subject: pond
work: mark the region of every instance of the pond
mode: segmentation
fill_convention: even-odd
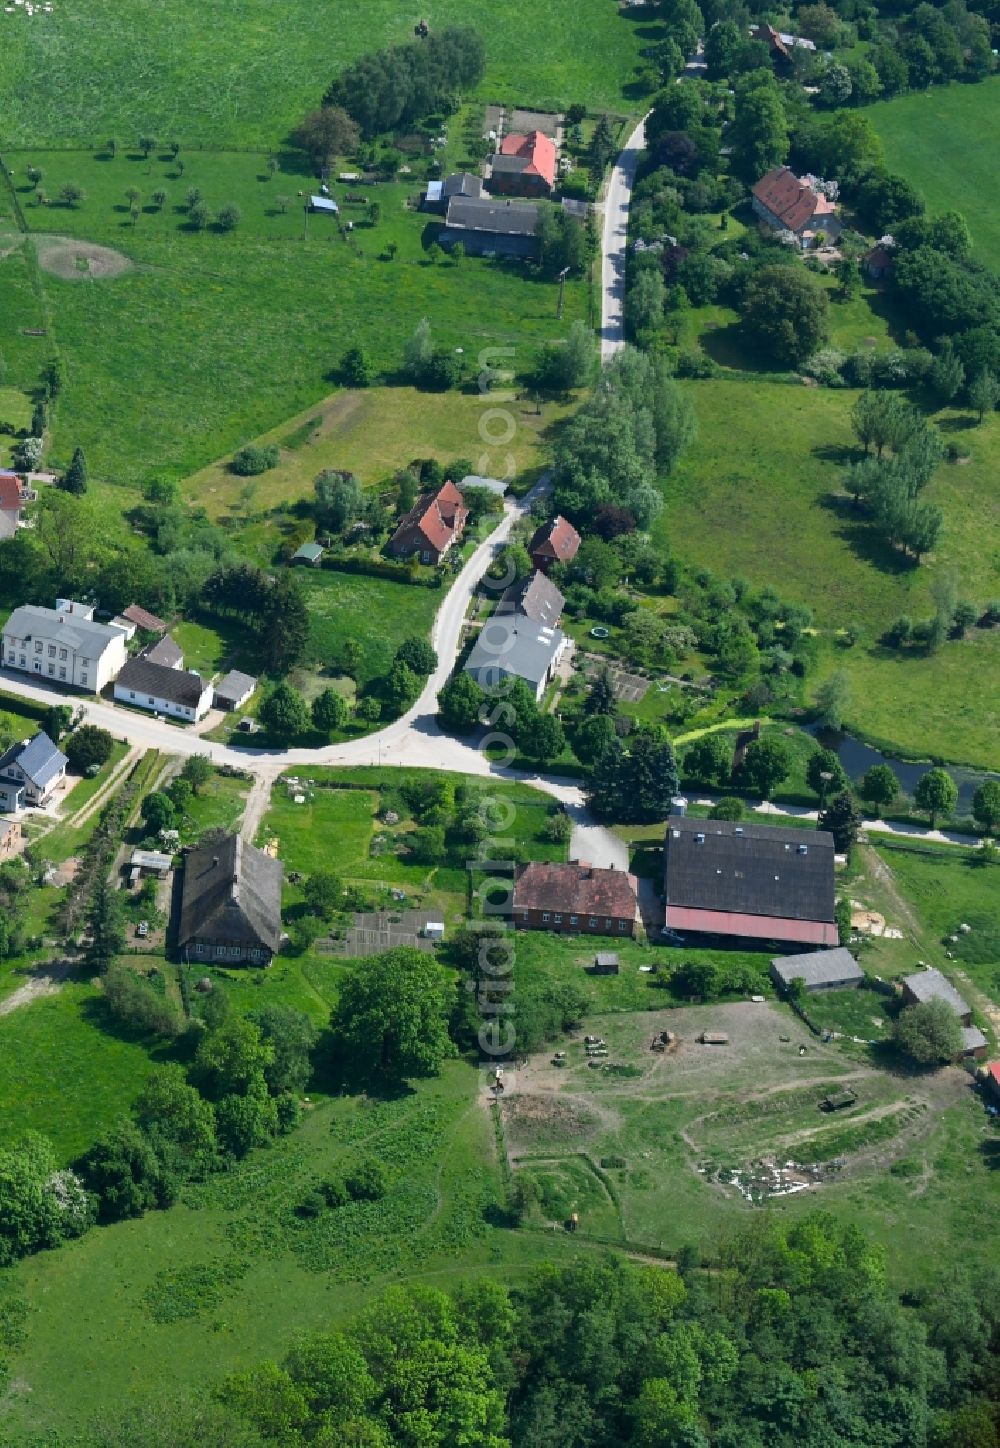
[[[892,768],[906,793],[912,795],[920,778],[932,766],[928,763],[916,763],[897,759],[882,752],[844,732],[811,726],[807,729],[824,748],[832,750],[851,779],[857,782],[872,765],[886,763]],[[959,788],[959,796],[955,814],[970,815],[974,791],[985,779],[998,777],[985,772],[951,765],[946,768]]]

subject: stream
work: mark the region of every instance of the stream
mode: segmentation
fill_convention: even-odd
[[[932,766],[928,763],[916,763],[900,760],[885,754],[844,732],[813,726],[807,729],[823,747],[832,750],[837,756],[846,773],[854,781],[858,781],[872,765],[886,763],[892,768],[906,794],[912,796],[918,780]],[[986,771],[977,771],[965,767],[948,765],[947,770],[958,786],[959,794],[955,814],[960,815],[971,815],[972,797],[976,788],[985,780],[999,777]]]

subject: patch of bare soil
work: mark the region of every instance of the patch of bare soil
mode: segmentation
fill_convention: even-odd
[[[603,1114],[591,1105],[569,1095],[519,1093],[502,1101],[505,1129],[512,1144],[518,1146],[533,1145],[557,1139],[563,1142],[588,1136],[603,1123]]]
[[[19,249],[24,240],[24,234],[19,232],[14,233],[0,233],[0,260]]]
[[[34,237],[39,264],[43,270],[56,277],[68,280],[100,280],[111,279],[133,269],[133,263],[121,253],[110,248],[78,239],[63,236],[40,234]]]

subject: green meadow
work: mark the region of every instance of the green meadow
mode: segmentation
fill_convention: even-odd
[[[865,113],[882,140],[889,169],[906,177],[921,192],[932,214],[955,209],[964,216],[971,230],[976,254],[995,269],[1000,267],[1000,220],[995,203],[995,159],[993,141],[1000,123],[1000,77],[993,77],[978,85],[953,84],[900,96],[867,108]]]
[[[106,0],[81,0],[69,10],[57,4],[51,14],[5,16],[0,54],[0,88],[7,97],[3,127],[6,144],[99,145],[113,133],[126,145],[148,131],[162,139],[177,137],[185,146],[277,145],[308,109],[317,105],[330,80],[359,54],[409,40],[420,11],[403,11],[390,0],[373,0],[358,9],[290,0],[277,11],[263,0],[245,0],[209,11],[190,0],[130,9]],[[430,19],[435,27],[458,24],[478,29],[487,47],[487,73],[480,90],[483,99],[559,108],[575,101],[618,111],[636,110],[635,75],[649,26],[623,21],[611,0],[555,0],[543,7],[528,7],[519,1],[443,0]],[[23,84],[26,76],[45,77],[45,84]]]
[[[943,508],[946,523],[939,548],[919,568],[883,543],[843,489],[843,473],[856,454],[848,415],[857,393],[760,380],[750,382],[723,377],[687,384],[698,415],[699,434],[664,487],[666,505],[655,534],[680,557],[728,576],[740,575],[811,608],[823,642],[818,679],[837,668],[846,670],[853,684],[847,723],[876,738],[898,744],[910,752],[995,768],[1000,762],[995,724],[998,701],[998,630],[973,628],[963,640],[948,642],[932,656],[917,648],[901,654],[877,644],[882,632],[902,613],[918,620],[933,614],[933,579],[942,573],[954,573],[962,596],[982,605],[1000,593],[1000,556],[983,542],[1000,524],[1000,417],[976,428],[968,411],[951,408],[933,415],[947,437],[958,437],[971,456],[963,464],[942,463],[925,494]],[[847,625],[858,625],[860,642],[848,649],[833,640]]]

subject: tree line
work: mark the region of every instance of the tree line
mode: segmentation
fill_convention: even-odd
[[[345,1323],[313,1329],[270,1360],[233,1372],[196,1399],[109,1411],[80,1441],[83,1448],[158,1448],[164,1443],[212,1442],[230,1448],[334,1442],[384,1448],[455,1448],[716,1448],[991,1448],[997,1441],[998,1278],[995,1270],[934,1274],[926,1286],[901,1298],[886,1282],[885,1253],[852,1224],[817,1211],[795,1219],[762,1215],[719,1243],[707,1261],[678,1234],[677,1270],[596,1254],[534,1267],[512,1286],[486,1276],[460,1283],[451,1293],[423,1285],[391,1286]]]

